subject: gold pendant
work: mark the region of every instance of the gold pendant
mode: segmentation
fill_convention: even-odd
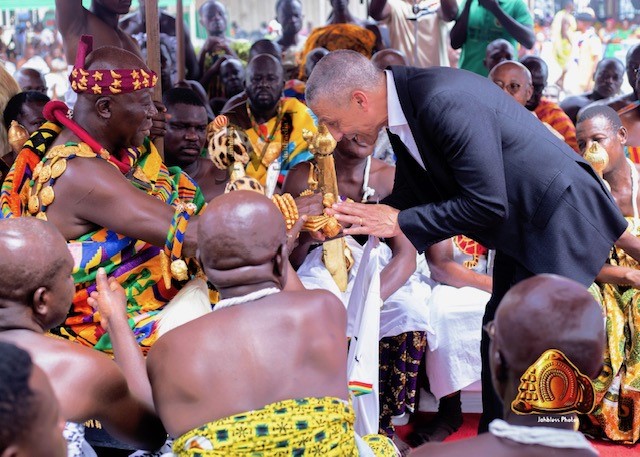
[[[40,171],[39,177],[38,179],[39,183],[43,184],[48,182],[51,177],[51,167],[48,165],[44,165]]]
[[[28,204],[28,209],[29,213],[34,214],[38,212],[40,207],[40,203],[39,199],[37,195],[31,195],[33,196],[29,197]]]
[[[34,180],[38,179],[38,178],[43,166],[42,162],[39,162],[35,167],[32,174],[32,179]]]
[[[38,219],[42,220],[47,221],[47,217],[45,213],[41,211],[34,216]]]
[[[54,163],[51,167],[51,177],[55,179],[62,175],[66,169],[67,163],[66,159],[62,158]]]
[[[49,206],[54,201],[55,197],[54,191],[52,187],[48,186],[41,190],[40,194],[40,198],[43,205],[45,206]]]

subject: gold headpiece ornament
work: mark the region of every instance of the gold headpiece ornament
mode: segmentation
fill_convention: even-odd
[[[89,35],[82,35],[78,45],[75,64],[69,78],[73,91],[77,93],[88,93],[98,95],[115,95],[123,93],[130,93],[135,91],[154,87],[157,82],[157,75],[151,70],[142,68],[132,69],[97,69],[89,70],[85,69],[85,61],[87,56],[93,49],[93,36]]]
[[[23,147],[25,143],[29,138],[29,134],[25,127],[20,124],[15,120],[12,120],[8,132],[8,141],[11,147],[12,151],[16,154],[20,152]]]
[[[564,353],[556,349],[549,349],[542,354],[527,370],[521,378],[518,395],[511,404],[511,410],[518,414],[561,414],[574,413],[589,414],[595,407],[595,390],[590,378],[582,374],[574,364],[566,357]]]

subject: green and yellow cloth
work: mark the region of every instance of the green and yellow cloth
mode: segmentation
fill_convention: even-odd
[[[270,404],[261,409],[233,416],[208,423],[181,436],[174,441],[173,452],[180,457],[210,457],[215,456],[238,457],[244,456],[259,457],[311,456],[346,457],[358,455],[353,427],[355,418],[352,407],[342,399],[330,397],[315,398],[314,397],[281,401]],[[376,435],[362,438],[371,448],[376,456],[397,456],[395,448],[388,438]]]

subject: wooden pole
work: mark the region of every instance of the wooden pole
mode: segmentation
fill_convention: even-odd
[[[185,47],[183,11],[183,0],[176,0],[176,32],[177,48],[176,52],[177,62],[177,71],[178,81],[184,80],[186,71]]]
[[[158,0],[146,0],[145,16],[146,22],[147,54],[147,66],[158,75],[158,80],[154,90],[154,101],[162,101],[161,67],[160,46],[159,16],[158,5]],[[154,139],[154,143],[160,154],[164,159],[164,150],[163,137]]]

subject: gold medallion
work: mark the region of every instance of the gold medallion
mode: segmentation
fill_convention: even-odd
[[[40,203],[39,199],[37,195],[31,195],[33,196],[29,197],[28,204],[28,209],[29,213],[34,214],[38,212],[39,211]]]
[[[62,175],[66,169],[67,163],[66,159],[61,159],[57,161],[51,166],[51,177],[55,179]]]
[[[47,217],[45,213],[41,211],[34,216],[38,219],[42,220],[47,221]]]
[[[52,187],[48,185],[48,187],[43,188],[40,193],[40,198],[43,205],[48,206],[54,201],[55,197],[54,191]]]
[[[85,143],[79,143],[77,147],[75,152],[77,157],[85,157],[89,158],[96,157],[96,155],[89,146]]]
[[[41,171],[43,166],[42,162],[39,162],[35,167],[32,174],[32,179],[36,180],[38,177]]]
[[[38,181],[43,184],[48,182],[51,177],[51,167],[48,165],[44,165],[40,171]]]

